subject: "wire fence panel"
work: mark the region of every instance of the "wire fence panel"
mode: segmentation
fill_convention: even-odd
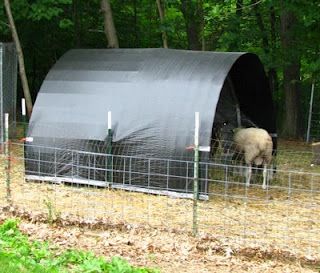
[[[313,111],[312,114],[311,118],[310,131],[309,139],[313,141],[319,141],[320,139],[320,112],[318,111]]]
[[[125,223],[132,226],[141,225],[164,229],[191,232],[193,227],[193,203],[192,199],[193,161],[112,155],[112,169],[105,165],[110,155],[73,150],[65,150],[61,154],[61,149],[46,147],[34,147],[31,154],[26,153],[29,144],[14,142],[10,144],[11,163],[10,171],[5,169],[7,159],[2,155],[0,177],[2,182],[0,188],[0,206],[8,206],[6,195],[6,175],[10,173],[11,200],[13,205],[24,211],[31,212],[35,215],[45,215],[48,221],[60,219],[83,219],[80,221],[93,222],[100,218],[112,224]],[[312,171],[305,171],[310,168],[311,153],[306,151],[300,166],[306,166],[306,170],[288,170],[286,165],[297,153],[280,149],[278,170],[270,169],[267,175],[271,175],[267,190],[262,190],[262,174],[260,169],[254,168],[250,187],[245,185],[247,166],[226,164],[211,162],[200,162],[200,182],[202,186],[200,193],[203,201],[198,202],[197,222],[199,233],[213,236],[225,246],[230,246],[234,249],[248,247],[263,249],[279,249],[300,257],[319,258],[320,248],[320,174],[316,168]],[[54,150],[53,155],[48,158],[39,153],[39,149]],[[176,183],[184,186],[177,189],[170,186]],[[30,163],[33,167],[33,172],[26,171]],[[108,172],[112,172],[112,181],[109,180]]]
[[[209,231],[219,238],[232,238],[241,245],[273,247],[289,251],[293,250],[302,255],[307,252],[310,255],[315,255],[319,249],[319,242],[320,238],[317,234],[320,228],[320,222],[318,217],[320,210],[320,175],[317,173],[308,173],[293,171],[277,171],[272,181],[267,190],[262,190],[260,184],[254,184],[249,187],[245,185],[244,180],[242,183],[230,174],[227,176],[228,170],[231,166],[221,167],[221,173],[219,178],[213,178],[209,183],[214,186],[210,191],[210,196],[209,201],[212,205],[211,209],[217,213],[211,213],[204,203],[201,208],[199,223],[201,229]]]
[[[185,204],[185,199],[169,198],[163,195],[168,193],[167,184],[161,188],[153,186],[154,179],[169,180],[168,171],[162,171],[163,162],[156,159],[152,160],[129,157],[122,157],[127,166],[123,169],[112,170],[123,180],[114,181],[111,189],[104,180],[100,185],[94,180],[79,178],[78,175],[82,167],[87,172],[92,170],[97,166],[91,165],[89,160],[87,165],[81,164],[66,167],[76,170],[73,177],[68,171],[68,177],[60,173],[55,174],[42,170],[43,165],[49,164],[55,170],[56,161],[50,161],[45,158],[25,158],[23,151],[25,144],[11,143],[11,150],[15,152],[12,157],[13,166],[11,170],[11,186],[14,190],[12,197],[13,203],[35,213],[48,213],[48,210],[54,210],[55,216],[63,214],[68,215],[78,216],[84,219],[111,218],[113,222],[125,221],[134,224],[148,224],[160,227],[177,227],[188,230],[188,220],[192,215],[192,209],[178,204]],[[35,172],[25,174],[25,166],[30,159],[37,167]],[[142,187],[138,184],[130,188],[134,181],[141,181],[150,183]],[[73,151],[74,158],[81,157],[82,152]],[[180,211],[176,216],[176,211],[171,211],[170,207],[180,207]],[[139,161],[135,168],[130,167],[130,161],[133,166],[135,160]],[[138,193],[142,190],[145,194]],[[95,157],[94,153],[89,156]],[[143,167],[138,170],[137,166]],[[160,171],[156,170],[160,166]],[[109,171],[104,168],[104,172]],[[191,201],[187,201],[191,206]],[[166,161],[165,166],[169,165]]]

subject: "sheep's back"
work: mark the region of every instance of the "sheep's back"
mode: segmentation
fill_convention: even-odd
[[[244,128],[246,129],[241,129],[236,132],[234,136],[234,141],[238,146],[238,144],[242,146],[265,142],[266,142],[272,139],[271,138],[267,131],[263,129],[259,128]]]
[[[234,136],[234,141],[236,145],[236,149],[240,152],[244,153],[247,163],[259,157],[259,158],[264,160],[269,163],[271,162],[272,158],[272,151],[273,145],[272,140],[270,136],[266,130],[259,128],[244,128],[246,129],[241,129],[236,132]]]

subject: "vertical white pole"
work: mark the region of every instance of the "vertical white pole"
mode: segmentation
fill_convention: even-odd
[[[111,111],[108,111],[107,122],[108,129],[107,144],[107,181],[108,183],[112,183],[113,181],[113,174],[112,167],[113,169],[112,158],[112,142],[113,138],[112,125],[112,116]]]
[[[10,159],[9,140],[9,114],[7,113],[5,113],[5,122],[4,126],[5,132],[5,148],[6,166],[6,190],[7,196],[6,194],[7,200],[10,204],[11,198],[10,179]]]
[[[200,121],[199,112],[195,112],[195,133],[194,142],[195,146],[199,146],[199,133]]]
[[[5,143],[5,155],[8,156],[8,150],[9,134],[9,114],[7,113],[5,113],[5,121],[4,125],[5,133],[4,137]]]
[[[5,113],[5,129],[8,129],[9,127],[9,114],[7,113]]]
[[[108,111],[108,129],[109,131],[112,127],[112,122],[111,124],[112,119],[111,121],[112,115],[111,111]]]
[[[314,92],[315,83],[314,80],[312,84],[311,93],[309,107],[309,111],[308,122],[307,131],[306,142],[309,142],[310,140],[311,121],[312,117],[313,102]]]
[[[23,134],[23,138],[25,138],[26,137],[27,125],[26,108],[26,103],[24,98],[22,98],[21,103],[22,118]]]
[[[195,112],[195,125],[194,146],[194,174],[193,195],[193,235],[196,236],[198,232],[197,220],[198,216],[198,208],[199,188],[199,137],[200,119],[199,112]]]
[[[22,98],[21,102],[22,116],[26,116],[26,103],[24,98]]]

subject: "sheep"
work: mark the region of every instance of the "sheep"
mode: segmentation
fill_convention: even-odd
[[[252,163],[258,166],[263,165],[263,181],[262,188],[266,190],[267,174],[267,165],[271,163],[272,157],[273,143],[271,137],[266,130],[259,128],[237,128],[235,130],[233,139],[234,139],[236,151],[244,155],[244,160],[248,167],[246,175],[246,185],[249,186],[251,178],[252,170]]]

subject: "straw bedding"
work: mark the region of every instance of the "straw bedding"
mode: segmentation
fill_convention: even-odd
[[[210,201],[199,201],[198,218],[200,237],[214,239],[219,245],[216,249],[224,249],[229,248],[235,253],[245,252],[245,249],[253,249],[260,253],[286,253],[295,259],[316,263],[320,260],[320,221],[318,216],[320,212],[320,194],[318,190],[320,179],[316,176],[303,173],[296,175],[292,182],[291,186],[297,184],[297,187],[286,188],[287,174],[279,175],[275,186],[266,191],[262,190],[260,185],[247,188],[243,185],[236,185],[227,187],[220,185],[211,185],[210,192]],[[189,237],[192,230],[192,200],[172,198],[164,196],[147,194],[102,188],[57,184],[25,182],[23,164],[20,150],[12,151],[10,175],[11,199],[16,211],[27,213],[36,219],[37,215],[45,215],[46,221],[75,221],[92,224],[98,221],[107,225],[120,223],[134,227],[152,227],[161,231],[179,232],[180,236]],[[8,207],[6,196],[6,162],[2,156],[0,167],[0,178],[2,182],[0,188],[0,207]],[[310,190],[310,178],[314,187]],[[309,164],[305,164],[306,169],[311,168]]]

